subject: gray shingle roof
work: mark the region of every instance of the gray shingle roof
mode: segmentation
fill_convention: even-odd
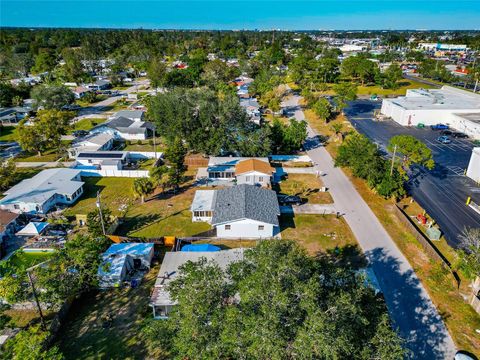
[[[217,190],[212,221],[212,225],[243,219],[250,219],[279,226],[278,217],[280,213],[276,192],[251,185],[242,184],[233,187]]]
[[[134,121],[128,118],[122,116],[111,119],[104,124],[112,128],[123,128],[121,127],[127,128],[131,126],[134,122]]]

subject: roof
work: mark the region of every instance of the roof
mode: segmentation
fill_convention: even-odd
[[[85,151],[86,152],[81,152],[77,155],[77,159],[114,159],[121,160],[125,158],[127,156],[128,152],[120,151],[95,151],[91,152]]]
[[[126,117],[122,116],[118,116],[118,117],[113,118],[104,123],[106,125],[113,128],[125,127],[126,128],[130,127],[134,122],[134,121]]]
[[[178,276],[180,267],[190,261],[195,262],[203,258],[216,264],[223,270],[226,270],[231,263],[243,260],[245,249],[241,248],[210,252],[166,252],[159,272],[155,283],[154,290],[151,297],[151,303],[155,305],[174,305],[175,303],[171,299],[169,293],[166,288],[168,284]]]
[[[244,219],[249,219],[278,226],[279,224],[278,218],[280,211],[277,198],[277,194],[272,190],[262,188],[252,185],[242,184],[233,187],[217,190],[212,221],[213,225]]]
[[[215,190],[197,190],[195,193],[194,198],[192,202],[191,209],[191,211],[212,211],[216,192]]]
[[[102,132],[103,133],[100,133],[92,134],[88,136],[78,140],[72,144],[72,148],[87,147],[94,149],[93,151],[103,146],[113,139],[115,137],[111,134]],[[96,146],[90,146],[87,144],[93,144]]]
[[[220,247],[210,244],[190,244],[183,246],[181,249],[182,252],[214,252],[219,251],[222,249]]]
[[[117,244],[112,244],[105,252],[102,256],[107,256],[113,254],[125,254],[129,255],[134,256],[148,255],[155,245],[151,243],[119,243]]]
[[[256,159],[260,161],[264,162],[268,164],[269,162],[268,157],[259,157],[255,158],[249,157],[210,157],[208,164],[208,171],[224,171],[229,170],[234,171],[236,164],[242,161],[250,159]]]
[[[478,113],[454,113],[454,115],[455,115],[471,122],[480,124],[480,112]]]
[[[408,89],[405,97],[399,97],[392,99],[383,99],[387,102],[390,102],[407,110],[471,110],[471,112],[480,112],[480,95],[463,90],[447,86],[444,86],[440,89],[431,89],[427,90],[423,89]]]
[[[19,214],[11,212],[6,210],[1,210],[0,208],[0,232],[1,234],[10,223],[18,218]]]
[[[23,181],[4,192],[7,196],[0,200],[0,205],[20,203],[31,203],[42,204],[56,194],[64,194],[69,195],[73,193],[83,186],[84,182],[71,179],[79,175],[82,171],[68,168],[56,168],[52,169],[47,169],[42,171],[31,178]]]
[[[143,117],[144,111],[140,110],[121,110],[116,113],[115,113],[114,117],[124,117],[130,119],[134,119]]]
[[[35,236],[40,234],[46,229],[49,224],[50,223],[44,222],[29,222],[26,226],[16,233],[16,235],[23,236]]]
[[[237,163],[235,167],[235,171],[236,175],[238,175],[254,171],[270,175],[273,173],[273,169],[269,164],[268,162],[261,161],[257,159],[247,159],[249,160],[244,160]]]
[[[126,261],[129,255],[125,254],[111,254],[108,256],[104,256],[103,260],[98,269],[97,275],[101,277],[109,277],[111,278],[120,277]]]

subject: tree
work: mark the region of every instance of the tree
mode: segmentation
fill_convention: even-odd
[[[319,100],[314,103],[313,108],[314,111],[317,116],[321,119],[325,121],[328,121],[332,114],[332,107],[329,101],[325,98],[320,98]]]
[[[111,211],[109,208],[102,206],[102,217],[100,216],[100,212],[98,208],[96,208],[87,214],[87,224],[88,230],[90,235],[94,237],[99,237],[104,236],[102,226],[102,219],[103,217],[103,222],[106,232],[113,223]]]
[[[56,59],[54,55],[49,51],[44,49],[35,57],[35,64],[32,68],[32,72],[35,73],[41,73],[48,72],[54,69],[54,68],[56,64]]]
[[[160,58],[155,57],[151,61],[147,70],[147,74],[151,82],[151,86],[155,89],[164,86],[166,78],[167,68],[164,62]]]
[[[16,94],[15,88],[10,84],[6,82],[0,82],[0,106],[3,107],[7,107],[12,105],[12,101]]]
[[[414,164],[425,167],[430,170],[434,168],[435,164],[432,154],[431,150],[422,142],[414,137],[410,135],[398,135],[391,138],[387,149],[392,153],[396,147],[397,154],[400,153],[403,157],[403,165],[409,168]]]
[[[207,84],[211,86],[219,82],[225,83],[234,79],[235,77],[240,75],[240,71],[234,67],[230,67],[224,62],[218,59],[209,62],[204,65],[203,70],[201,77]]]
[[[403,74],[402,70],[398,64],[391,64],[386,70],[384,74],[383,73],[384,77],[383,87],[387,89],[398,89],[399,85],[398,86],[398,81],[401,79]]]
[[[34,325],[25,330],[20,331],[16,336],[8,340],[5,346],[4,353],[1,354],[2,358],[16,360],[61,360],[64,358],[57,346],[54,346],[47,350],[46,345],[48,338],[51,335],[47,332],[42,330],[39,325]]]
[[[61,70],[63,77],[67,81],[78,82],[86,78],[86,74],[84,71],[79,52],[76,50],[65,49],[62,53],[62,56],[65,62]]]
[[[347,106],[346,102],[349,101],[355,100],[357,96],[357,86],[353,83],[344,82],[346,83],[341,83],[334,85],[334,90],[336,94],[335,98],[336,102],[336,108],[340,110],[343,115],[343,109]]]
[[[27,125],[25,120],[22,120],[17,127],[17,140],[24,151],[37,152],[39,156],[47,149],[58,148],[61,143],[61,136],[66,134],[69,128],[70,120],[74,117],[74,113],[69,111],[51,110],[41,110],[37,112],[37,116],[32,125]]]
[[[13,159],[5,160],[7,159],[0,159],[0,190],[5,190],[9,188],[10,186],[15,180],[17,176],[17,169],[15,163]]]
[[[178,136],[167,148],[165,152],[165,158],[167,161],[169,166],[168,175],[169,173],[170,182],[174,187],[178,188],[179,184],[183,181],[183,175],[186,169],[184,163],[187,150],[182,141]]]
[[[245,259],[232,264],[224,271],[216,264],[202,259],[197,262],[188,262],[180,268],[179,275],[167,286],[171,297],[177,304],[166,321],[148,322],[144,332],[151,346],[156,346],[166,350],[169,358],[262,359],[322,358],[343,359],[372,359],[378,357],[384,359],[402,359],[405,354],[402,341],[391,326],[384,302],[377,296],[351,268],[338,265],[335,258],[324,255],[317,258],[309,257],[294,241],[264,240],[254,248],[245,251]]]
[[[278,154],[288,154],[300,150],[307,137],[307,123],[304,121],[298,121],[292,118],[290,120],[288,125],[281,123],[278,118],[274,118],[271,126],[270,137],[272,143],[273,151]]]
[[[465,228],[461,236],[461,241],[459,253],[460,257],[460,266],[461,268],[468,278],[474,280],[478,276],[480,276],[480,228]]]
[[[136,178],[134,181],[133,186],[133,190],[136,195],[142,198],[141,199],[142,205],[145,201],[145,196],[146,196],[152,193],[154,189],[154,185],[152,181],[148,178]]]
[[[70,104],[74,102],[75,98],[73,92],[65,86],[45,85],[39,85],[33,89],[31,95],[35,102],[35,106],[38,108],[49,109],[54,109],[61,110],[65,106]]]

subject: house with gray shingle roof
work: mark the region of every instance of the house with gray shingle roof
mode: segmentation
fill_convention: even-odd
[[[279,233],[279,219],[280,211],[276,194],[274,191],[247,184],[242,184],[237,186],[216,190],[198,190],[195,195],[191,208],[193,221],[206,221],[212,224],[215,228],[217,232],[217,237],[226,238],[271,238]]]

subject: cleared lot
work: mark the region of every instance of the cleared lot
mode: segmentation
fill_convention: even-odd
[[[437,222],[444,233],[448,243],[454,247],[458,247],[460,234],[465,227],[480,227],[480,215],[464,204],[467,198],[470,195],[475,202],[480,203],[480,188],[470,179],[463,175],[471,157],[471,151],[474,146],[470,141],[463,139],[452,139],[452,144],[442,144],[436,140],[441,134],[437,131],[433,131],[429,128],[421,129],[404,127],[391,120],[383,121],[373,121],[373,112],[380,107],[381,103],[367,100],[358,100],[351,103],[345,113],[355,128],[376,143],[385,151],[390,138],[396,135],[405,134],[411,135],[424,142],[432,151],[436,165],[435,169],[431,171],[415,168],[408,186],[413,197]]]

